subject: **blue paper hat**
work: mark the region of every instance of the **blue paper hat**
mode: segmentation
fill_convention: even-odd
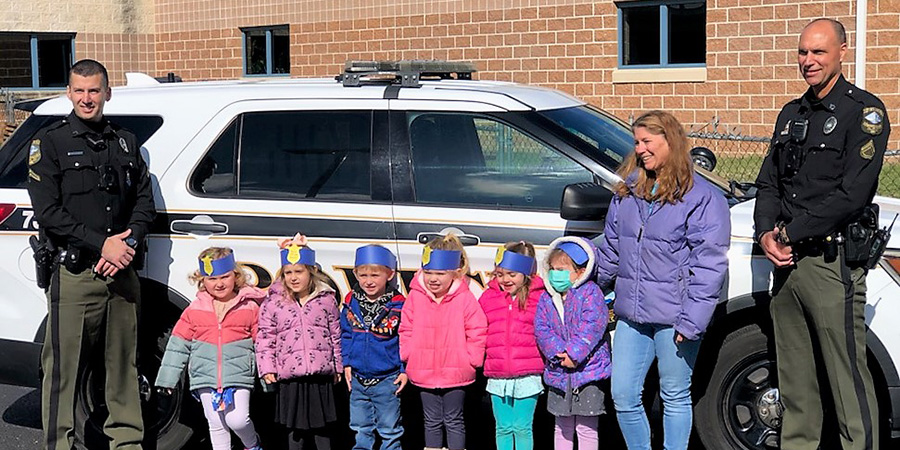
[[[205,277],[212,276],[219,276],[224,275],[235,269],[236,265],[233,252],[221,258],[214,259],[210,256],[203,257],[198,259],[200,274]]]
[[[355,256],[355,265],[356,267],[364,265],[373,264],[384,266],[394,271],[397,267],[395,255],[391,251],[384,247],[379,245],[367,245],[357,248]]]
[[[281,265],[283,266],[291,264],[301,264],[313,266],[316,264],[315,255],[315,251],[307,247],[301,247],[294,244],[280,250],[281,260]]]
[[[535,269],[536,263],[535,259],[526,255],[521,254],[509,251],[501,246],[496,253],[495,262],[496,266],[527,275],[532,275]]]
[[[589,258],[587,252],[583,248],[583,247],[573,242],[564,242],[560,244],[556,247],[564,252],[574,261],[576,265],[582,265],[587,262]]]
[[[461,258],[461,251],[453,250],[442,250],[436,249],[426,246],[423,251],[422,258],[422,268],[429,270],[455,270],[460,268]]]

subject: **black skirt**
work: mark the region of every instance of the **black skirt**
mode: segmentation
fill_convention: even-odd
[[[289,428],[305,430],[325,427],[328,424],[337,421],[332,375],[313,375],[279,381],[276,397],[276,408],[275,421]]]

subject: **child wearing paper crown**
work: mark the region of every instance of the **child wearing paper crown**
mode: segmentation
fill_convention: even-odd
[[[403,319],[400,324],[400,355],[411,383],[420,387],[424,418],[426,450],[443,448],[443,430],[445,427],[449,450],[464,450],[466,441],[463,409],[465,394],[463,387],[475,382],[476,368],[483,365],[487,324],[484,313],[470,290],[467,278],[468,262],[461,242],[454,234],[433,238],[423,250],[422,267],[414,276],[403,310]]]
[[[302,449],[313,441],[319,450],[329,450],[332,444],[333,424],[337,420],[333,385],[339,382],[342,370],[339,315],[334,290],[330,288],[324,275],[316,265],[315,251],[308,247],[306,237],[299,234],[292,239],[280,241],[281,267],[259,311],[259,333],[257,339],[257,357],[260,375],[264,383],[271,385],[277,383],[275,421],[286,428],[287,449]]]
[[[486,391],[490,394],[496,425],[496,441],[498,450],[531,450],[533,446],[533,419],[538,397],[543,390],[541,375],[544,365],[535,340],[534,321],[538,301],[545,291],[542,279],[535,274],[536,267],[535,250],[531,243],[521,241],[508,243],[498,249],[493,277],[479,301],[488,321],[487,346],[484,374],[488,378]]]
[[[346,297],[341,315],[341,348],[345,381],[350,392],[350,426],[356,433],[356,443],[353,450],[370,450],[375,448],[375,430],[382,439],[381,450],[401,450],[400,438],[403,434],[399,395],[407,383],[407,376],[399,354],[399,328],[404,298],[400,292],[388,283],[395,277],[396,258],[392,252],[381,245],[366,245],[356,250],[354,271],[358,284]]]
[[[189,277],[199,287],[196,299],[183,312],[171,333],[155,384],[161,393],[170,394],[179,382],[186,363],[189,368],[189,380],[193,395],[200,400],[209,426],[212,450],[231,450],[231,431],[235,431],[246,449],[260,450],[259,440],[249,414],[250,395],[256,376],[253,341],[257,334],[257,319],[260,301],[266,296],[263,291],[245,284],[244,272],[236,263],[232,249],[213,247],[200,252],[198,269]]]
[[[538,346],[545,359],[544,380],[548,387],[547,408],[556,417],[555,446],[556,450],[572,450],[577,433],[579,450],[596,450],[598,446],[598,416],[605,413],[604,394],[599,385],[600,380],[609,378],[611,370],[607,327],[609,315],[603,292],[592,280],[596,270],[597,249],[589,240],[576,237],[561,237],[552,242],[540,268],[542,276],[548,283],[547,291],[539,300],[535,320],[535,334]]]

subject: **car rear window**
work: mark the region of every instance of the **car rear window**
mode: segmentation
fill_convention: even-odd
[[[0,188],[7,188],[24,187],[27,176],[27,150],[35,135],[45,127],[62,120],[65,116],[31,115],[0,148]],[[158,116],[117,116],[107,115],[108,119],[122,127],[131,131],[136,135],[139,145],[142,146],[163,124],[162,118]]]

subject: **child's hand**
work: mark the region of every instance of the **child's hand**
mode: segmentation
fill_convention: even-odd
[[[157,388],[157,392],[158,394],[167,395],[171,395],[173,394],[174,390],[170,388],[158,387]]]
[[[352,391],[352,381],[351,383],[352,368],[350,367],[345,367],[344,370],[344,376],[348,391]]]
[[[404,373],[400,373],[397,377],[393,384],[396,385],[400,384],[395,392],[395,395],[399,395],[401,392],[405,387],[408,382],[408,376]]]
[[[276,382],[277,380],[276,375],[272,373],[267,373],[269,374],[264,374],[262,378],[264,382],[268,384],[272,384]]]
[[[575,368],[575,364],[566,352],[561,352],[556,355],[560,361],[560,366],[573,369]]]
[[[336,384],[340,383],[341,379],[341,374],[339,373],[335,373],[334,376],[334,384]]]
[[[679,344],[685,340],[684,336],[680,333],[678,332],[676,332],[674,338],[674,342],[677,344]]]

